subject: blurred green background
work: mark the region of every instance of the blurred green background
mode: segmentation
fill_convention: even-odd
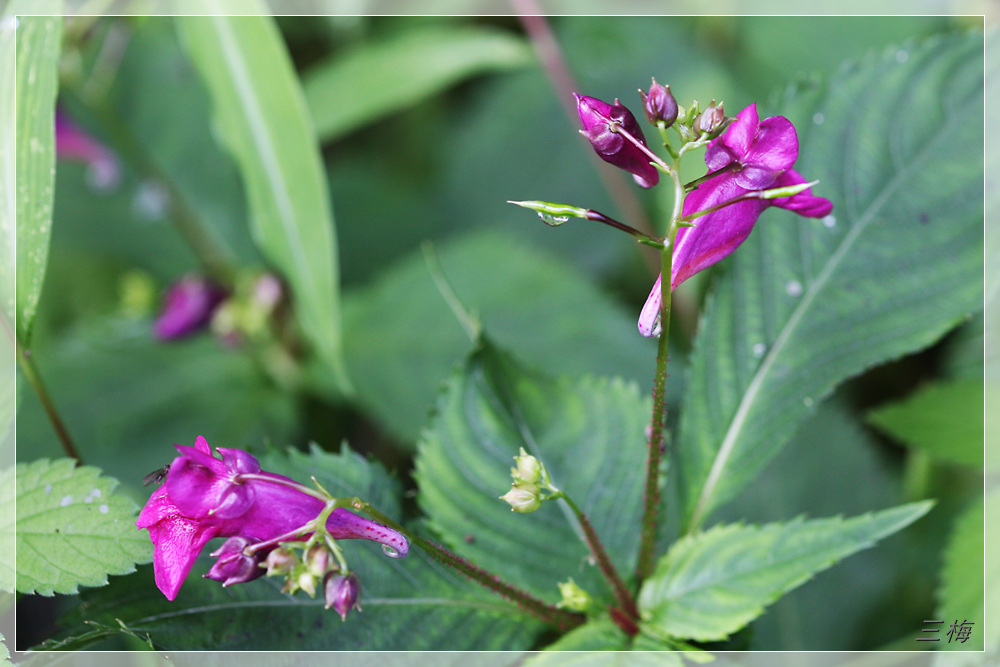
[[[120,155],[122,171],[118,184],[97,188],[88,164],[59,161],[51,255],[33,340],[33,355],[87,463],[101,467],[142,503],[142,476],[173,458],[172,443],[190,444],[199,433],[214,445],[262,450],[266,443],[304,447],[311,441],[335,451],[341,442],[382,460],[408,484],[409,457],[441,381],[472,346],[433,283],[420,244],[432,241],[458,297],[483,320],[487,333],[530,365],[548,373],[619,375],[650,389],[655,344],[635,333],[635,319],[655,276],[644,249],[607,229],[578,224],[554,230],[505,200],[547,199],[591,207],[634,224],[661,219],[667,192],[638,191],[627,177],[598,162],[563,107],[569,91],[556,91],[517,18],[285,17],[276,20],[301,79],[320,135],[339,245],[346,359],[357,396],[350,399],[316,381],[287,391],[257,355],[223,346],[208,333],[167,345],[149,334],[160,293],[200,265],[166,213],[170,196],[181,196],[237,266],[263,266],[247,230],[244,194],[235,163],[218,145],[207,92],[185,55],[171,19],[147,17],[68,23],[60,103],[77,123]],[[867,411],[940,377],[982,376],[981,318],[926,352],[869,372],[842,387],[809,422],[750,494],[720,518],[758,520],[857,512],[929,495],[941,504],[928,522],[850,560],[784,599],[732,645],[791,649],[878,648],[906,638],[934,610],[941,556],[951,520],[975,494],[980,472],[921,459],[863,421]],[[617,97],[637,112],[651,76],[669,85],[680,102],[723,100],[731,116],[755,100],[764,116],[782,113],[771,100],[799,78],[836,72],[846,61],[940,34],[982,25],[977,17],[555,17],[549,21],[577,91],[607,100]],[[22,383],[17,426],[18,461],[62,455],[39,404]],[[675,399],[684,392],[683,364],[707,278],[685,284],[678,312],[670,390]],[[870,579],[870,597],[819,604],[837,598],[839,580]],[[396,74],[409,66],[434,74],[405,87]],[[845,444],[833,454],[825,446],[833,440]]]

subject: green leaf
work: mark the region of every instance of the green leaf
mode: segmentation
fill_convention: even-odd
[[[956,519],[953,532],[944,553],[941,585],[938,592],[939,602],[934,618],[944,621],[943,635],[954,621],[960,623],[967,621],[975,624],[967,642],[939,642],[938,650],[983,651],[985,646],[984,639],[986,633],[991,631],[992,622],[987,626],[984,610],[985,504],[983,498],[979,498]],[[992,501],[1000,510],[1000,494],[992,494]],[[992,644],[999,633],[994,631]]]
[[[336,241],[332,211],[317,140],[292,64],[271,16],[215,16],[180,16],[176,19],[186,50],[205,81],[213,99],[215,124],[240,168],[249,202],[251,229],[260,251],[279,269],[291,285],[299,320],[306,336],[329,367],[335,384],[345,390],[348,385],[341,350],[340,315]],[[227,11],[247,12],[246,3],[215,0],[208,5],[199,2],[191,7],[224,15]]]
[[[900,589],[926,604],[931,592],[930,576],[913,580],[938,569],[936,541],[926,536],[936,531],[931,519],[941,522],[941,512],[934,512],[917,530],[885,541],[876,549],[865,550],[815,577],[810,583],[786,594],[750,626],[744,650],[830,651],[882,646],[913,627],[905,614],[884,615],[887,603]],[[851,387],[844,387],[828,400],[823,402],[755,481],[740,493],[739,501],[721,507],[713,520],[726,523],[765,523],[785,520],[791,511],[815,517],[861,514],[875,507],[889,507],[900,501],[901,488],[899,462],[885,455],[873,431],[859,422],[849,399]]]
[[[176,455],[172,443],[191,445],[200,433],[214,446],[241,447],[269,440],[283,441],[292,436],[300,417],[295,397],[273,385],[249,355],[221,348],[209,335],[166,345],[151,337],[149,320],[131,320],[120,317],[95,321],[91,318],[68,330],[66,335],[43,347],[40,339],[37,359],[63,417],[78,442],[87,444],[87,461],[101,461],[104,471],[130,486],[137,487],[145,474],[170,462]],[[30,396],[21,402],[17,432],[20,451],[31,451],[34,456],[60,457],[60,449],[41,405]]]
[[[16,491],[15,476],[15,468],[12,466],[0,471],[0,553],[9,554],[15,553],[15,525],[16,521],[15,508],[15,495]],[[6,558],[0,561],[0,592],[15,592],[15,574],[13,558]]]
[[[984,463],[984,410],[985,390],[982,378],[944,382],[924,387],[903,401],[879,407],[868,414],[868,422],[905,444],[921,449],[939,459],[982,468]],[[996,408],[990,413],[998,414]]]
[[[281,582],[271,577],[226,588],[201,576],[208,570],[209,560],[200,558],[174,602],[167,601],[156,589],[150,568],[143,568],[134,576],[114,579],[108,587],[83,593],[84,604],[60,622],[69,629],[67,636],[78,635],[84,622],[92,621],[113,628],[119,618],[131,631],[144,637],[148,632],[156,648],[167,650],[468,650],[527,649],[542,627],[512,604],[476,585],[412,547],[409,556],[397,560],[384,555],[378,545],[361,539],[340,542],[352,570],[356,570],[362,582],[361,613],[351,613],[344,623],[334,611],[323,609],[323,598],[311,599],[302,593],[291,597],[280,593]],[[333,455],[314,448],[309,453],[272,451],[260,458],[262,467],[306,482],[312,474],[332,493],[363,497],[391,516],[399,516],[401,485],[381,467],[348,450]]]
[[[802,420],[839,382],[875,365],[930,345],[983,304],[982,160],[968,158],[982,151],[982,125],[962,121],[983,111],[982,34],[950,35],[915,48],[896,49],[844,68],[827,83],[811,82],[792,90],[777,110],[797,124],[801,156],[795,168],[808,178],[822,181],[813,191],[834,201],[834,215],[821,221],[774,209],[767,211],[746,243],[724,265],[727,269],[700,322],[680,428],[677,454],[683,514],[690,529],[701,525],[713,509],[743,488],[788,440]]]
[[[641,634],[631,639],[605,615],[591,620],[585,624],[568,632],[553,643],[545,647],[544,651],[529,657],[525,664],[531,667],[556,667],[571,666],[576,667],[609,665],[615,667],[640,667],[657,665],[662,667],[679,666],[686,664],[679,653],[673,652],[671,647],[651,637]],[[688,660],[695,663],[703,662],[691,653],[685,653]],[[704,657],[711,661],[711,654],[703,653]],[[611,651],[620,652],[614,655]]]
[[[16,322],[16,333],[20,344],[27,346],[45,275],[52,224],[52,207],[54,188],[55,143],[54,120],[62,23],[61,16],[19,16],[17,29],[16,120],[16,292],[13,304],[6,293],[2,303],[7,321]],[[17,9],[11,6],[7,12]]]
[[[651,379],[655,344],[638,336],[635,326],[636,313],[622,309],[593,285],[584,274],[495,230],[473,233],[437,248],[444,274],[467,309],[476,312],[496,343],[549,374],[583,374],[615,375],[648,383]],[[440,384],[473,346],[435,285],[422,254],[417,251],[368,287],[345,295],[345,350],[360,402],[398,437],[414,441],[425,423]]]
[[[762,614],[765,606],[838,561],[905,527],[929,511],[933,503],[924,501],[847,519],[839,517],[807,521],[801,518],[785,523],[772,523],[761,526],[736,524],[718,525],[706,531],[688,535],[679,540],[659,562],[653,574],[643,585],[638,601],[646,630],[656,634],[702,641],[722,640]]]
[[[147,536],[135,528],[136,506],[129,500],[112,493],[118,481],[100,475],[100,470],[88,466],[76,467],[73,459],[41,460],[29,464],[18,464],[16,468],[16,585],[19,592],[46,595],[76,593],[79,586],[100,586],[106,583],[108,574],[123,574],[134,571],[136,563],[148,562],[152,557],[152,545]]]
[[[50,639],[32,648],[36,651],[76,651],[83,650],[97,642],[104,639],[124,635],[142,643],[146,649],[151,651],[155,649],[148,635],[141,635],[134,632],[119,620],[115,625],[107,625],[91,622],[87,624],[90,629],[73,636],[57,640]]]
[[[0,667],[12,666],[10,659],[10,655],[8,650],[4,636],[0,633]]]
[[[312,67],[303,78],[305,97],[320,136],[325,141],[335,139],[429,97],[464,79],[484,72],[516,68],[531,63],[531,50],[524,40],[510,33],[483,26],[422,25],[414,21],[414,29],[399,32],[378,41],[365,42],[347,53],[336,55]]]
[[[557,583],[571,576],[594,597],[611,595],[595,566],[587,564],[589,553],[571,511],[559,501],[545,503],[539,510],[529,515],[514,513],[499,497],[510,488],[513,459],[521,446],[544,462],[556,486],[566,492],[588,517],[622,576],[631,574],[637,550],[642,497],[641,473],[644,465],[646,427],[652,406],[633,383],[589,377],[551,379],[523,369],[485,340],[447,382],[436,406],[436,415],[419,444],[415,475],[419,486],[418,500],[433,527],[452,550],[547,601],[558,602]]]

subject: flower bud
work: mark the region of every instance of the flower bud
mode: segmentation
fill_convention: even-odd
[[[646,116],[650,123],[656,125],[662,121],[665,128],[671,126],[678,117],[678,104],[669,89],[669,85],[665,86],[657,83],[654,78],[648,94],[640,89]]]
[[[724,129],[725,117],[724,109],[722,103],[716,104],[714,98],[709,106],[694,120],[694,129],[709,135],[720,132]]]
[[[650,158],[635,142],[645,147],[646,143],[643,134],[633,114],[616,99],[613,106],[595,98],[574,94],[577,102],[577,109],[583,128],[581,132],[591,143],[596,153],[605,161],[631,173],[638,184],[647,188],[655,186],[659,181],[659,172],[650,163]],[[618,130],[623,130],[631,136],[631,141]]]
[[[316,577],[322,577],[330,569],[331,561],[331,555],[329,550],[325,544],[317,543],[311,546],[306,552],[304,558],[305,565],[310,573]]]
[[[290,573],[299,563],[299,557],[291,550],[283,547],[279,547],[270,552],[265,560],[266,568],[266,573],[268,576],[277,575],[284,575]]]
[[[337,572],[329,572],[324,581],[325,609],[332,607],[340,614],[342,620],[346,621],[346,616],[352,608],[361,611],[359,600],[361,589],[360,580],[354,572],[344,574]]]
[[[295,590],[299,589],[305,591],[310,597],[314,597],[316,592],[316,579],[308,569],[303,569],[295,579]]]
[[[246,538],[237,536],[228,538],[220,548],[209,555],[218,559],[204,576],[211,579],[222,582],[224,587],[239,583],[243,583],[254,580],[264,574],[264,569],[259,566],[261,559],[260,554],[244,555],[244,549],[254,542]]]
[[[511,473],[515,482],[521,482],[533,484],[542,479],[543,471],[543,467],[540,461],[535,457],[527,453],[522,446],[519,456],[514,457],[516,465],[516,467],[511,469]]]
[[[569,578],[567,582],[557,584],[562,598],[557,607],[579,612],[585,612],[592,605],[592,599],[587,592],[574,582],[573,578]]]
[[[535,484],[523,482],[519,482],[512,485],[511,489],[503,496],[499,497],[504,501],[511,505],[512,511],[523,513],[529,513],[538,510],[542,503],[542,498],[540,490]]]

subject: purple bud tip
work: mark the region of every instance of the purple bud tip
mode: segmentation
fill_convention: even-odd
[[[643,101],[645,115],[651,124],[655,125],[662,120],[665,127],[670,127],[676,119],[678,114],[678,105],[668,86],[662,85],[653,80],[648,94],[640,90]]]

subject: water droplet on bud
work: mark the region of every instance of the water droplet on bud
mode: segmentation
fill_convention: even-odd
[[[568,221],[570,216],[557,216],[541,212],[537,213],[544,223],[550,226],[558,226]]]

